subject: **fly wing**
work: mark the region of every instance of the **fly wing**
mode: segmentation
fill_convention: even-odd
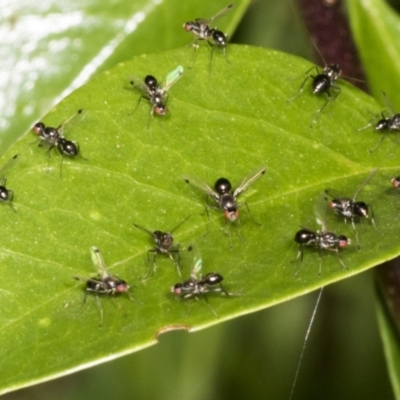
[[[143,80],[134,76],[130,76],[132,77],[129,77],[129,82],[133,87],[134,88],[139,90],[144,95],[145,95],[147,98],[149,89],[148,87]]]
[[[387,107],[394,116],[395,113],[394,109],[388,97],[384,91],[382,91],[382,92],[384,99],[385,103]]]
[[[369,182],[374,176],[379,169],[379,167],[376,168],[370,172],[370,173],[367,177],[362,183],[356,191],[352,199],[355,200],[357,196],[362,190]]]
[[[60,125],[56,128],[61,136],[63,136],[66,131],[71,129],[75,125],[79,124],[86,115],[86,113],[83,109],[79,109],[78,111],[66,120]]]
[[[3,165],[0,169],[0,178],[4,178],[5,177],[5,173],[10,166],[14,163],[18,156],[18,154],[16,154]]]
[[[349,198],[346,196],[342,193],[336,190],[336,189],[329,188],[324,190],[325,196],[325,200],[329,200],[329,198],[334,199],[340,199]]]
[[[211,18],[210,17],[209,21],[204,21],[209,24],[210,24],[214,21],[222,17],[228,13],[228,12],[232,10],[232,9],[235,5],[234,2],[233,4],[229,4],[229,5],[225,7],[221,10],[215,15]]]
[[[193,265],[191,271],[191,278],[196,279],[194,280],[199,280],[201,276],[202,264],[202,260],[200,252],[198,247],[196,243],[195,243],[188,246],[188,252],[190,252],[193,260]]]
[[[326,196],[325,192],[321,192],[317,197],[316,199],[315,206],[315,211],[314,209],[316,221],[321,227],[322,232],[326,232],[328,230],[327,225],[328,205],[326,201]]]
[[[263,175],[265,174],[267,168],[266,166],[262,166],[253,171],[244,178],[241,183],[234,192],[233,195],[235,197],[239,196],[242,192],[246,190],[258,179]]]
[[[199,189],[208,195],[212,197],[216,201],[218,201],[220,197],[218,193],[213,190],[210,186],[200,179],[192,176],[186,175],[183,176],[183,177],[186,183],[187,183]]]
[[[200,258],[195,258],[194,260],[194,264],[191,273],[191,277],[196,279],[197,281],[201,275],[202,265],[202,259]]]
[[[94,246],[93,245],[90,249],[91,255],[92,260],[98,271],[102,279],[104,279],[111,276],[107,269],[103,258],[98,248]]]
[[[168,92],[169,89],[179,80],[183,73],[183,68],[182,66],[178,66],[177,68],[167,74],[167,75],[164,82],[162,83],[162,87],[164,91]]]

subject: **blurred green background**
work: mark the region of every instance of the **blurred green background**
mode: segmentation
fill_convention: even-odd
[[[316,292],[302,298],[195,333],[173,332],[162,335],[158,345],[119,359],[63,378],[5,395],[5,400],[36,399],[93,399],[115,397],[121,399],[233,399],[288,399],[291,389],[305,334],[317,296]],[[368,272],[325,289],[304,357],[295,393],[294,399],[391,399],[392,395],[376,322],[373,275]],[[262,0],[252,2],[232,39],[234,43],[243,43],[278,49],[309,58],[311,54],[310,44],[294,3],[287,0]],[[191,38],[182,31],[183,40],[189,43]],[[82,329],[96,329],[86,326],[82,320]],[[23,362],[29,363],[29,353]]]

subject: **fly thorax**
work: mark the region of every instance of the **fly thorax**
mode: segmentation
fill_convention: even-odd
[[[338,245],[338,239],[337,235],[332,232],[324,232],[322,236],[321,247],[328,249],[329,248],[336,248]]]
[[[395,114],[391,120],[391,122],[389,128],[391,130],[400,130],[400,114]]]
[[[350,199],[344,198],[340,198],[342,199],[334,199],[330,202],[330,206],[334,211],[337,215],[343,216],[346,217],[351,218],[353,214],[352,207],[354,202]]]

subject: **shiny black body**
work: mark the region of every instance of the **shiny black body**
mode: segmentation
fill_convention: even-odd
[[[384,112],[381,113],[382,118],[377,123],[375,127],[376,131],[399,131],[400,129],[400,114],[395,114],[389,117],[385,116]]]
[[[325,66],[322,72],[319,72],[318,68],[314,67],[318,74],[314,76],[309,74],[309,76],[312,80],[313,94],[327,93],[329,97],[331,96],[330,89],[333,88],[340,91],[340,87],[333,87],[334,84],[341,74],[341,67],[337,64],[331,64]]]

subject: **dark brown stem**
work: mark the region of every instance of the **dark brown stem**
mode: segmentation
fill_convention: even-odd
[[[344,76],[364,81],[363,82],[355,81],[351,82],[365,91],[366,87],[365,77],[363,71],[351,33],[348,21],[344,11],[340,0],[297,0],[298,5],[307,29],[311,38],[314,42],[325,60],[321,60],[321,58],[316,50],[316,58],[321,65],[328,64],[339,64],[342,69]]]

